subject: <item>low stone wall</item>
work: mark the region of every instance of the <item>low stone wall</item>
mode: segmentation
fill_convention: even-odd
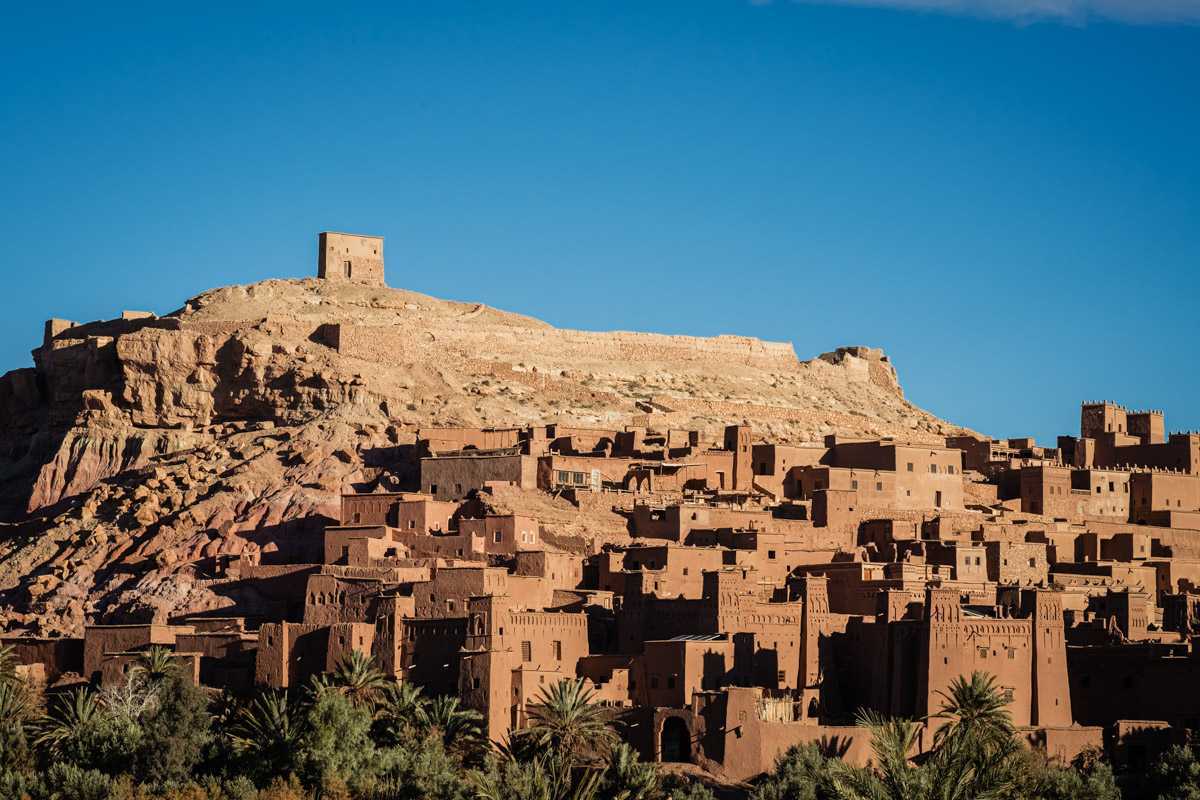
[[[315,337],[343,355],[374,361],[385,359],[404,361],[424,361],[424,354],[443,353],[446,347],[460,346],[465,353],[486,352],[513,356],[518,362],[524,357],[536,361],[539,355],[551,355],[565,366],[573,363],[618,360],[624,363],[691,362],[723,361],[786,370],[795,370],[800,364],[790,343],[765,342],[751,337],[723,336],[708,338],[624,332],[600,333],[556,329],[490,326],[449,329],[438,327],[403,329],[393,326],[362,326],[340,323],[322,325]]]

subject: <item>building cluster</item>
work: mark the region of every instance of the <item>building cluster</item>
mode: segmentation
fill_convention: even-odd
[[[564,679],[583,679],[648,759],[691,762],[731,777],[752,777],[792,743],[839,740],[847,758],[865,758],[870,744],[853,722],[860,708],[917,719],[935,713],[951,680],[978,670],[993,675],[1029,743],[1064,759],[1094,745],[1135,766],[1200,723],[1200,696],[1186,688],[1200,677],[1200,435],[1166,433],[1161,412],[1130,412],[1110,402],[1083,405],[1080,434],[1043,449],[1031,441],[950,437],[942,446],[828,436],[821,446],[786,446],[757,440],[748,425],[730,425],[719,438],[643,425],[613,431],[555,425],[502,429],[438,428],[418,433],[419,491],[344,495],[340,523],[324,530],[320,563],[271,563],[244,557],[227,565],[224,580],[252,586],[262,601],[257,617],[187,616],[160,624],[88,626],[82,639],[8,638],[22,662],[42,665],[47,680],[121,681],[141,650],[156,644],[172,649],[198,683],[235,689],[300,686],[354,650],[370,655],[382,671],[434,695],[450,693],[484,714],[488,735],[497,741],[524,725],[545,688]],[[545,493],[584,507],[600,503],[627,518],[626,542],[568,549],[534,514],[492,513],[486,499],[502,486],[515,495]]]
[[[822,742],[851,760],[866,760],[871,742],[853,722],[861,709],[917,719],[936,714],[951,680],[980,671],[993,676],[1023,737],[1053,757],[1068,759],[1089,747],[1105,747],[1114,759],[1135,768],[1200,724],[1200,612],[1200,433],[1167,434],[1163,414],[1101,402],[1082,405],[1080,434],[1041,448],[1031,439],[988,440],[961,434],[938,444],[829,436],[820,445],[796,446],[764,441],[747,425],[728,425],[720,434],[656,427],[650,414],[619,430],[566,426],[424,429],[396,474],[413,474],[412,491],[344,495],[339,519],[298,562],[279,553],[239,557],[224,565],[219,581],[255,598],[253,615],[190,614],[158,623],[88,626],[81,638],[4,637],[19,659],[53,685],[122,682],[142,649],[170,647],[196,683],[235,690],[300,687],[354,651],[369,655],[384,673],[433,695],[452,694],[484,715],[487,735],[497,741],[526,724],[545,690],[563,679],[583,680],[646,759],[687,762],[736,780],[757,775],[793,743]],[[320,238],[320,271],[328,279],[383,283],[382,240],[329,233]],[[628,535],[615,542],[564,537],[537,514],[550,500],[624,517]],[[524,510],[498,514],[489,499],[499,493],[530,500]],[[927,723],[919,747],[931,743],[935,718]]]

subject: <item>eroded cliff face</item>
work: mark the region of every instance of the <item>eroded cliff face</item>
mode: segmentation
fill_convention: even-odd
[[[716,429],[743,420],[776,442],[810,442],[829,432],[935,440],[955,428],[905,401],[893,368],[881,351],[850,347],[800,362],[789,345],[733,336],[710,338],[570,331],[478,304],[452,303],[400,290],[309,280],[267,282],[206,292],[165,318],[122,319],[54,329],[34,355],[35,366],[0,377],[0,467],[4,541],[0,564],[0,617],[6,626],[78,632],[85,620],[118,621],[221,608],[248,614],[274,601],[221,576],[221,563],[244,553],[316,555],[321,527],[336,516],[341,491],[403,486],[413,475],[405,457],[419,427],[439,425],[511,425],[560,421],[617,428],[649,413],[657,427]],[[571,533],[588,534],[586,519]]]

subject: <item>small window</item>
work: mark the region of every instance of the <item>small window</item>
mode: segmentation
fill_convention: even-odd
[[[494,542],[497,543],[503,542],[502,541],[503,536],[501,531],[496,531],[494,534]]]
[[[912,462],[908,462],[907,465],[907,471],[909,472],[913,472],[914,470],[914,465]]]
[[[530,641],[521,641],[521,653],[523,662],[530,662],[532,659],[532,647]]]
[[[851,483],[851,487],[854,491],[858,489],[858,481],[856,480],[852,480]]]
[[[561,641],[552,641],[552,645],[553,657],[557,660],[562,660],[562,645]]]
[[[768,559],[771,560],[775,560],[776,558],[776,551],[774,550],[769,550],[768,553]]]
[[[883,483],[881,482],[876,482],[876,491],[881,492],[883,491]]]

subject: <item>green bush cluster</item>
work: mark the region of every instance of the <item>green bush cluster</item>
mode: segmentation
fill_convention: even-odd
[[[267,691],[245,699],[197,688],[178,672],[168,650],[146,650],[121,686],[59,693],[46,704],[17,677],[9,651],[0,647],[0,800],[573,800],[715,800],[705,785],[643,762],[617,734],[614,719],[582,681],[565,680],[545,688],[531,709],[529,723],[498,748],[485,738],[482,717],[452,697],[425,698],[415,687],[387,679],[366,656],[356,653],[300,691]],[[871,766],[850,766],[832,743],[792,747],[751,787],[731,795],[768,800],[1200,800],[1200,758],[1193,746],[1172,746],[1143,775],[1116,775],[1099,753],[1087,752],[1070,765],[1055,764],[1022,744],[992,678],[978,673],[954,682],[935,717],[933,747],[916,756],[921,723],[866,714],[859,719],[871,738]]]
[[[612,721],[580,681],[565,681],[544,691],[529,728],[498,749],[484,737],[482,717],[452,697],[427,698],[410,685],[387,679],[366,656],[352,652],[333,673],[321,675],[299,692],[267,691],[246,699],[211,693],[195,686],[176,670],[170,652],[158,648],[146,651],[121,687],[77,689],[42,702],[14,673],[10,651],[0,649],[0,800],[364,800],[465,800],[483,798],[566,800],[711,800],[712,795],[697,783],[667,779],[617,739]]]

